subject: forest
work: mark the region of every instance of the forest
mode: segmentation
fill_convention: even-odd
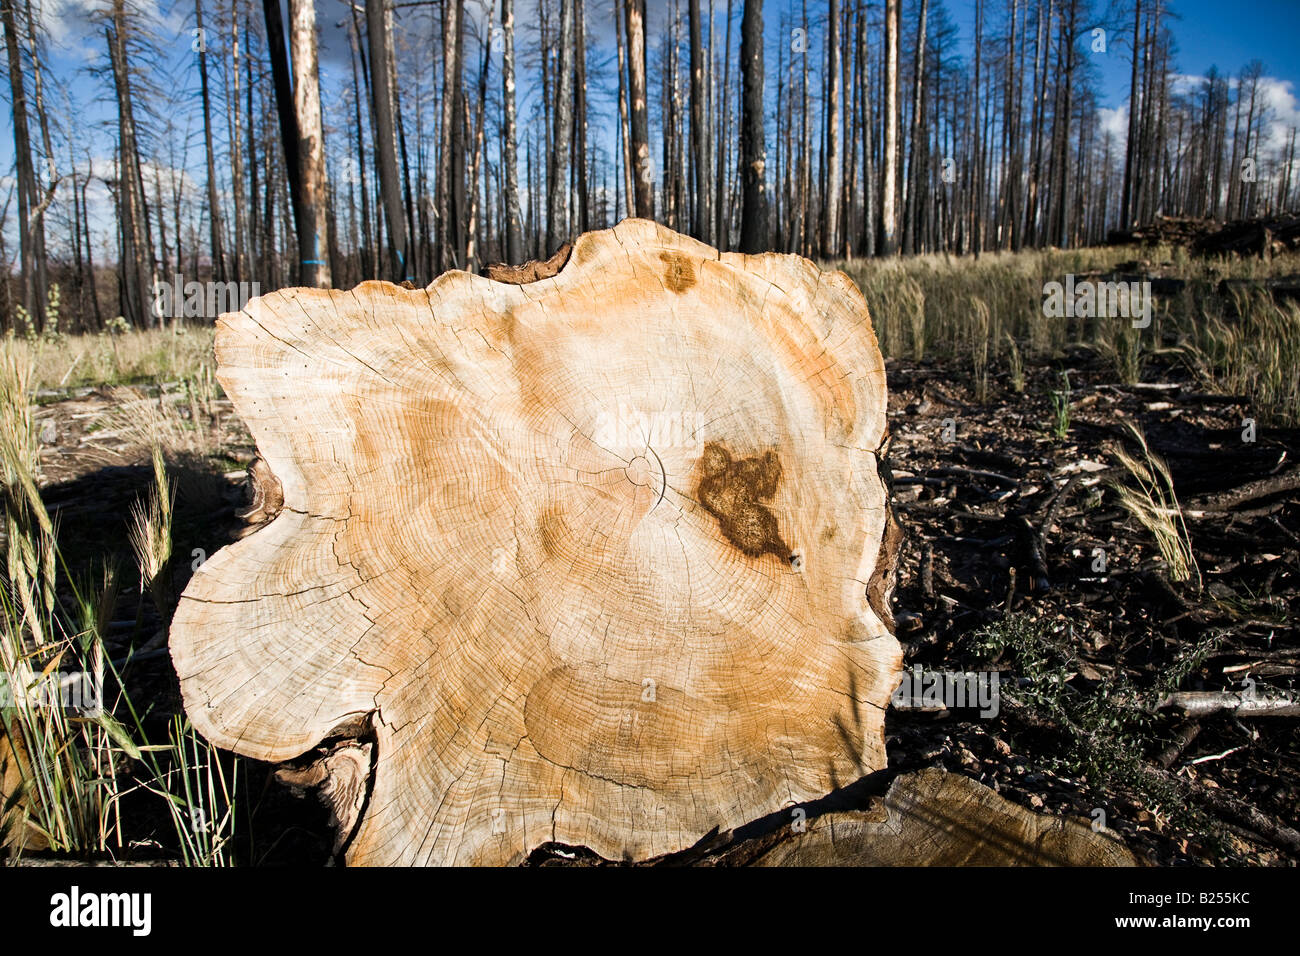
[[[68,331],[99,331],[119,318],[135,329],[164,322],[154,283],[185,280],[349,288],[367,277],[426,284],[443,271],[546,258],[570,238],[630,216],[648,217],[724,250],[792,252],[825,260],[932,252],[961,254],[1094,244],[1162,216],[1225,219],[1265,216],[1295,208],[1295,129],[1277,129],[1266,68],[1257,60],[1190,78],[1180,75],[1167,0],[973,0],[966,36],[942,0],[766,0],[534,0],[406,0],[395,2],[196,0],[193,6],[124,0],[92,5],[67,24],[34,0],[3,0],[8,96],[13,118],[12,174],[4,189],[0,317],[43,332],[54,286]],[[1100,63],[1123,63],[1129,109],[1100,107]]]

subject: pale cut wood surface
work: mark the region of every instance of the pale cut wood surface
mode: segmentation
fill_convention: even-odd
[[[290,289],[259,298],[217,324],[218,375],[279,485],[262,496],[281,505],[271,521],[202,564],[182,597],[171,631],[171,652],[193,724],[215,744],[268,761],[300,755],[345,720],[372,713],[377,754],[372,793],[347,858],[353,864],[509,864],[545,841],[587,846],[608,859],[642,859],[687,848],[703,836],[818,797],[885,765],[882,717],[902,664],[886,608],[893,539],[878,462],[886,432],[885,370],[862,295],[849,279],[794,256],[725,254],[643,220],[579,237],[559,274],[518,285],[452,271],[421,291],[370,281],[349,292]]]

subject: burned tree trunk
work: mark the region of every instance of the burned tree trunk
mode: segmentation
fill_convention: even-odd
[[[553,137],[551,143],[552,154],[548,163],[550,175],[547,199],[547,228],[546,255],[552,255],[569,237],[569,160],[572,152],[573,116],[573,62],[574,20],[573,0],[560,0],[560,25],[558,41]],[[579,164],[584,161],[582,157],[574,157]]]
[[[411,268],[405,213],[398,170],[395,125],[392,94],[389,83],[389,66],[391,41],[384,0],[366,0],[365,7],[372,93],[372,113],[375,123],[375,153],[392,259],[389,273],[400,279],[407,276]],[[440,219],[440,237],[444,234],[444,219]],[[444,106],[444,123],[447,123],[447,108]],[[446,205],[438,207],[445,217]]]
[[[519,203],[518,184],[515,59],[514,48],[514,16],[512,0],[503,0],[501,12],[504,48],[502,89],[503,105],[502,135],[505,219],[505,258],[509,263],[519,264],[523,259],[522,222]]]
[[[161,323],[161,317],[154,315],[155,276],[153,250],[143,184],[126,41],[127,13],[124,0],[114,0],[111,21],[105,28],[118,108],[118,133],[119,169],[117,189],[121,239],[121,312],[137,327]]]
[[[218,180],[216,174],[216,157],[213,138],[207,64],[206,39],[202,14],[202,0],[195,0],[195,15],[198,32],[197,47],[204,139],[207,181],[208,214],[210,231],[210,251],[214,278],[220,282],[226,281],[227,274],[225,266],[222,218]]]
[[[220,319],[217,335],[218,377],[252,431],[267,466],[258,473],[265,524],[201,565],[181,600],[171,632],[171,650],[190,718],[213,743],[265,760],[284,760],[307,752],[339,726],[365,719],[373,732],[373,781],[348,859],[361,864],[517,863],[546,841],[586,846],[609,859],[643,859],[690,847],[715,828],[727,830],[831,791],[884,766],[883,715],[902,663],[888,613],[888,585],[896,541],[878,463],[886,426],[885,371],[861,294],[849,279],[793,256],[724,254],[644,220],[578,238],[563,268],[525,286],[452,271],[421,291],[368,281],[352,291],[280,290]]]
[[[3,20],[11,94],[11,112],[13,120],[21,278],[22,282],[21,299],[24,306],[34,322],[43,324],[46,301],[46,271],[43,216],[33,214],[33,210],[40,207],[41,199],[34,169],[28,128],[24,72],[18,45],[18,38],[13,0],[0,0],[0,12]]]
[[[742,117],[741,140],[743,189],[740,251],[751,254],[765,251],[768,240],[768,201],[766,189],[766,162],[763,105],[764,78],[762,0],[745,0],[741,29]]]

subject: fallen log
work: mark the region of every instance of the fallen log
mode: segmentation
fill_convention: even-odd
[[[1072,819],[1035,813],[1008,801],[994,791],[962,775],[930,769],[898,777],[878,805],[867,811],[832,813],[809,819],[803,829],[780,834],[756,855],[755,864],[766,866],[1138,866],[1141,861],[1114,836]]]
[[[561,270],[511,274],[509,283],[452,271],[421,291],[368,281],[350,292],[288,289],[255,299],[217,322],[217,376],[259,447],[257,529],[201,564],[181,599],[171,628],[171,652],[193,725],[216,745],[268,761],[302,756],[343,723],[369,721],[373,750],[332,755],[345,777],[326,797],[357,830],[345,851],[349,864],[508,864],[546,842],[585,846],[607,858],[637,860],[674,852],[789,805],[814,799],[885,765],[884,711],[902,666],[887,604],[897,544],[878,461],[886,436],[885,370],[862,295],[849,279],[794,256],[725,254],[643,220],[579,237]],[[368,760],[374,769],[364,792],[357,776]]]
[[[1189,718],[1200,718],[1219,713],[1228,713],[1239,718],[1266,717],[1300,717],[1300,697],[1293,693],[1280,693],[1262,692],[1255,694],[1240,692],[1180,691],[1165,696],[1155,705],[1157,710],[1174,710]]]

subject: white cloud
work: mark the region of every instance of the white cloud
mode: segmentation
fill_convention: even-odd
[[[1121,146],[1126,142],[1129,117],[1128,105],[1125,105],[1114,109],[1103,107],[1097,111],[1100,128],[1103,136],[1110,135]]]
[[[1297,99],[1292,82],[1265,76],[1261,78],[1259,95],[1262,99],[1266,109],[1263,142],[1265,154],[1281,155],[1286,148],[1293,128],[1300,127],[1300,103]]]

